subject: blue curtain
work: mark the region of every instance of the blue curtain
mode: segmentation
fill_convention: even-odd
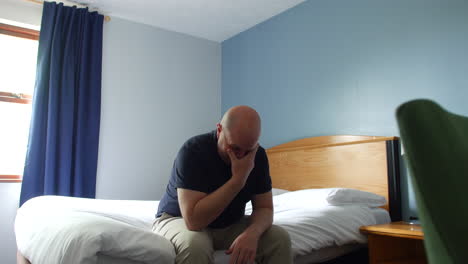
[[[20,200],[20,206],[29,199],[41,195],[59,195],[94,198],[95,194],[100,118],[102,51],[102,38],[103,16],[85,9],[64,6],[53,2],[44,2],[40,34],[35,89],[32,107],[32,115],[28,146]]]

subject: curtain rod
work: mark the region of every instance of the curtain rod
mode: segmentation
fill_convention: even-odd
[[[59,1],[62,2],[64,4],[77,5],[75,6],[82,7],[87,7],[86,5],[72,2],[73,1]],[[42,0],[24,0],[26,1],[42,5],[44,4],[44,1]],[[109,16],[105,15],[104,16],[104,21],[108,22],[112,19]]]

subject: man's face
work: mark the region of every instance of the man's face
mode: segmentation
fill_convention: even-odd
[[[226,150],[231,149],[236,157],[240,159],[244,157],[249,153],[254,150],[257,144],[258,139],[248,135],[241,135],[241,133],[236,133],[236,130],[231,131],[227,131],[227,130],[220,127],[218,129],[218,151],[223,160],[230,163],[230,160]]]

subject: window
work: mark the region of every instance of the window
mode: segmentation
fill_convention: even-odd
[[[36,65],[39,33],[38,31],[16,26],[0,23],[0,122],[1,126],[0,133],[0,182],[20,182],[23,171],[29,132],[29,128],[31,112],[31,104],[35,79]]]

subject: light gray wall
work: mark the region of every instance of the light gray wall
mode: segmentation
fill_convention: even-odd
[[[0,222],[0,263],[5,264],[11,264],[16,263],[16,242],[14,234],[14,221],[19,202],[19,196],[21,187],[21,183],[0,183],[0,209],[1,213]]]
[[[167,183],[173,160],[181,144],[191,136],[213,129],[220,116],[221,44],[118,19],[113,17],[110,22],[105,25],[103,55],[102,108],[97,187],[97,197],[115,199],[144,199],[155,200],[160,198]]]
[[[103,69],[100,143],[97,182],[97,197],[115,199],[159,199],[168,179],[173,159],[180,145],[190,136],[213,129],[220,116],[220,101],[221,55],[220,44],[119,19],[113,17],[111,21],[104,24]],[[13,264],[16,258],[16,249],[13,225],[17,207],[19,202],[20,183],[0,183],[0,263]],[[25,4],[20,1],[0,0],[0,18],[36,25],[40,25],[41,7],[34,4]]]

